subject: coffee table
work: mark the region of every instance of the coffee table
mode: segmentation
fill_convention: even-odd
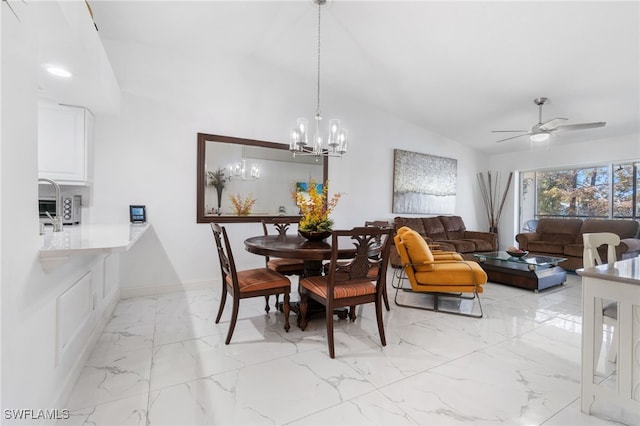
[[[503,251],[494,252],[476,253],[474,256],[480,265],[487,274],[490,281],[532,290],[537,293],[540,290],[557,285],[563,284],[566,280],[566,271],[557,264],[567,260],[567,258],[546,256],[531,254],[520,258],[511,256],[507,253]]]

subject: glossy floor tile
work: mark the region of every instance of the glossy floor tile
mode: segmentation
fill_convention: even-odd
[[[569,274],[567,283],[538,293],[489,282],[481,296],[485,318],[477,319],[400,307],[391,302],[391,311],[383,313],[388,346],[381,347],[373,306],[358,306],[356,322],[335,321],[336,359],[329,359],[324,318],[314,318],[304,332],[297,327],[293,315],[291,332],[285,333],[283,315],[273,309],[266,316],[263,298],[241,300],[238,323],[230,345],[224,345],[231,308],[229,300],[220,324],[214,323],[219,301],[218,288],[122,300],[84,368],[67,405],[72,417],[59,424],[130,425],[428,425],[600,425],[639,424],[640,414],[623,412],[606,404],[594,404],[594,415],[588,416],[580,412],[581,288],[579,276]],[[615,365],[606,363],[606,345],[601,358],[602,380],[615,380]],[[447,309],[478,310],[473,302],[445,301]],[[399,293],[400,299],[417,296]],[[389,287],[389,295],[393,301],[395,290]]]

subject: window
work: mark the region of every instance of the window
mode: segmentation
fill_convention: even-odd
[[[548,216],[596,217],[608,217],[609,205],[609,179],[608,166],[599,167],[568,169],[538,172],[536,174],[537,199],[538,199],[536,215],[539,217]]]
[[[640,175],[638,172],[638,167],[639,163],[629,163],[627,164],[621,164],[613,166],[613,217],[618,218],[638,218],[640,209],[640,192],[639,194]]]
[[[619,218],[640,219],[640,175],[639,170],[640,162],[628,162],[605,165],[524,172],[521,175],[521,224],[530,219],[546,217]]]

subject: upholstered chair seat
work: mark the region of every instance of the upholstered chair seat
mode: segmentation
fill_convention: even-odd
[[[435,256],[422,236],[414,230],[404,227],[398,230],[394,240],[402,265],[403,270],[411,286],[410,290],[397,286],[395,299],[396,305],[444,312],[468,316],[479,317],[483,316],[482,308],[478,294],[483,292],[483,286],[487,281],[487,275],[477,263],[472,261],[461,261],[455,253],[446,253]],[[477,299],[480,312],[479,314],[465,313],[458,311],[447,311],[439,309],[439,301],[440,297],[448,297]],[[399,303],[398,294],[400,288],[417,293],[430,293],[433,297],[433,307],[429,307]],[[472,296],[461,296],[465,293],[471,293]],[[442,255],[451,257],[442,259]]]

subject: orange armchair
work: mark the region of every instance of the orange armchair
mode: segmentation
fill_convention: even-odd
[[[460,253],[449,251],[444,251],[434,248],[438,245],[429,246],[429,247],[434,257],[434,261],[448,261],[452,260],[463,261],[464,259]],[[392,287],[397,289],[397,288],[402,286],[401,280],[407,279],[402,267],[401,260],[398,260],[397,263],[391,260],[391,265],[394,270],[391,283]],[[401,236],[407,231],[412,231],[412,229],[406,226],[402,226],[397,230],[396,234]]]
[[[402,304],[398,302],[398,293],[401,286],[396,287],[395,303],[399,306],[409,307],[474,317],[481,318],[483,314],[482,306],[478,295],[484,291],[482,285],[487,282],[487,275],[476,262],[460,260],[459,254],[451,252],[433,253],[421,235],[409,228],[404,229],[400,228],[394,238],[395,245],[401,260],[403,271],[412,288],[402,290],[418,293],[426,293],[433,296],[433,308],[417,305]],[[440,309],[438,300],[442,297],[452,297],[462,299],[477,299],[480,313],[476,314],[445,310]],[[463,293],[472,293],[472,296],[464,296]]]

